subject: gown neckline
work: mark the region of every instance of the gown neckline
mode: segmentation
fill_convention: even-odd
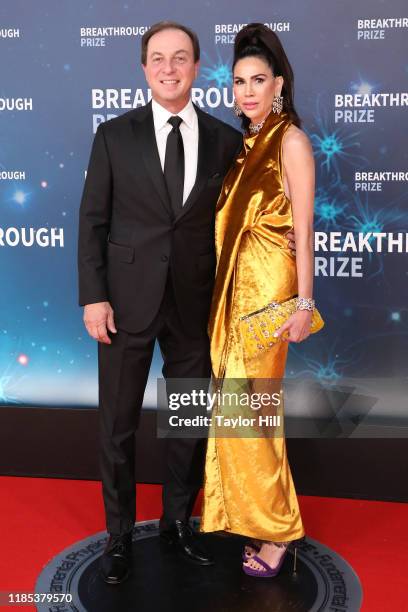
[[[288,114],[284,111],[279,114],[275,113],[271,110],[269,114],[266,118],[265,122],[261,129],[256,134],[250,134],[248,130],[244,132],[243,138],[245,153],[248,153],[253,147],[259,135],[269,131],[273,126],[275,124],[283,120]]]

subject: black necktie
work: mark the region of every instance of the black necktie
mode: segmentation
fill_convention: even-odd
[[[184,149],[182,136],[179,127],[183,120],[178,116],[172,116],[167,121],[172,125],[172,129],[168,135],[166,145],[164,168],[164,174],[173,212],[176,216],[181,211],[183,203],[184,175]]]

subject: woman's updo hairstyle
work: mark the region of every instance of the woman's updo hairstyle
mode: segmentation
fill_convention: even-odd
[[[283,111],[286,111],[293,124],[300,128],[301,126],[301,121],[294,107],[294,78],[293,71],[278,36],[268,27],[260,23],[251,23],[244,27],[236,36],[234,46],[234,55],[232,69],[234,70],[235,66],[238,61],[247,57],[258,57],[264,60],[270,67],[274,76],[282,76],[284,80],[281,94],[283,98]],[[243,113],[242,118],[242,126],[246,131],[250,121]]]

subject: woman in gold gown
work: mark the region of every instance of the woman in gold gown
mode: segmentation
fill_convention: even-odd
[[[278,37],[263,24],[249,24],[237,35],[234,50],[233,75],[236,113],[242,116],[244,129],[244,147],[226,177],[217,206],[216,221],[217,271],[209,327],[213,373],[219,391],[276,389],[284,375],[289,341],[299,342],[309,335],[314,303],[312,299],[313,265],[313,240],[314,161],[309,139],[300,128],[300,121],[293,104],[293,73]],[[277,575],[289,545],[302,538],[305,533],[287,456],[283,428],[271,434],[257,424],[241,429],[239,434],[222,433],[226,428],[214,424],[214,415],[247,416],[250,408],[238,405],[226,407],[218,402],[214,407],[206,457],[203,511],[200,530],[204,532],[221,531],[247,536],[250,540],[244,551],[243,569],[248,574],[265,577]],[[277,340],[271,348],[250,359],[246,356],[239,329],[239,318],[262,308],[272,301],[283,301],[298,295],[297,310],[279,330]],[[296,258],[289,248],[286,234],[294,228],[296,239]],[[281,402],[273,414],[284,416]]]

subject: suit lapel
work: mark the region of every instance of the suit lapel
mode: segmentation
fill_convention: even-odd
[[[162,169],[156,141],[151,101],[145,106],[145,112],[132,120],[132,125],[147,172],[166,212],[173,218],[173,213]],[[206,114],[196,107],[199,133],[197,171],[195,183],[176,220],[183,217],[191,208],[205,186],[210,172],[212,160],[211,153],[213,149],[214,137],[214,130],[207,120]]]
[[[214,132],[205,120],[205,115],[199,108],[197,110],[199,134],[198,149],[198,156],[196,180],[190,193],[180,212],[176,218],[177,220],[183,217],[189,210],[197,199],[202,190],[206,184],[210,172],[211,164],[211,152],[213,148]]]
[[[173,215],[159,156],[154,129],[153,112],[152,114],[151,103],[146,106],[146,113],[141,117],[132,121],[135,134],[139,142],[140,149],[147,173],[150,177],[155,188],[166,211],[172,216]]]

